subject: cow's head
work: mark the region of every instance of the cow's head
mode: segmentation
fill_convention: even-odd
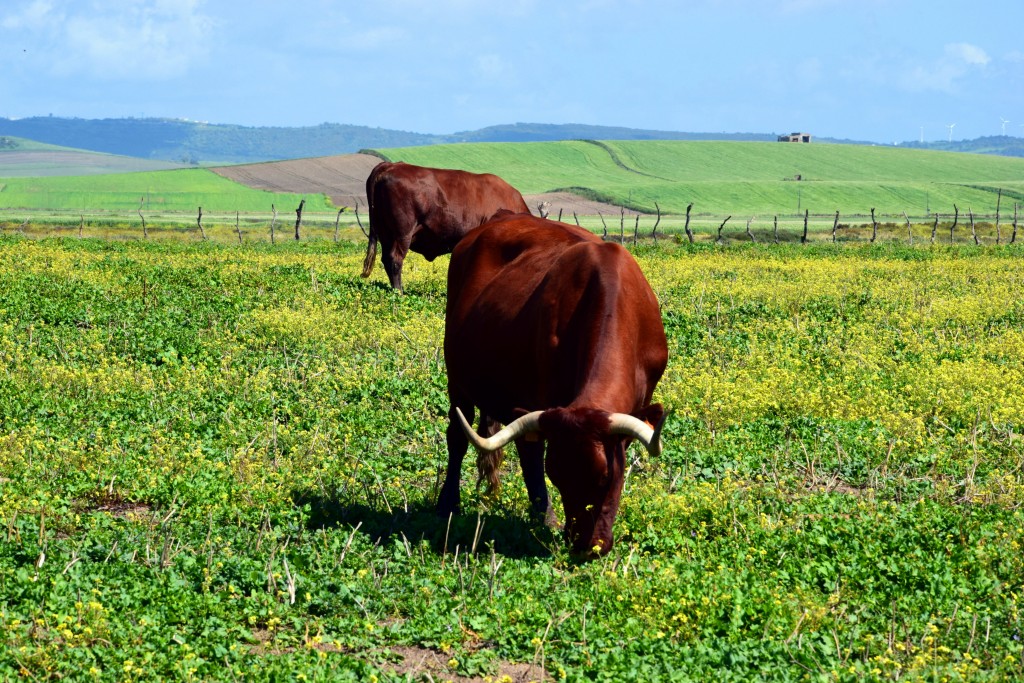
[[[545,467],[548,477],[560,492],[565,515],[565,536],[575,555],[584,559],[594,558],[610,551],[614,542],[612,527],[618,511],[625,470],[625,450],[631,439],[637,439],[656,457],[661,451],[660,435],[664,412],[660,404],[653,404],[634,415],[608,412],[591,408],[559,408],[525,414],[490,438],[479,437],[457,410],[468,438],[480,451],[494,450],[517,438],[532,433],[538,434],[547,441]],[[658,428],[652,428],[648,421],[656,424]]]

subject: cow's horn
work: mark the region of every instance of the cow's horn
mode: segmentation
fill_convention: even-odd
[[[542,411],[535,411],[522,416],[510,423],[492,436],[488,438],[481,437],[470,425],[459,408],[455,407],[455,411],[462,427],[468,439],[478,450],[487,452],[497,450],[517,438],[530,432],[538,431],[538,422]]]
[[[661,433],[667,413],[662,418],[656,427],[652,429],[649,424],[629,414],[613,413],[610,417],[609,431],[614,434],[626,435],[631,436],[643,443],[651,456],[656,457],[660,456],[662,450]]]

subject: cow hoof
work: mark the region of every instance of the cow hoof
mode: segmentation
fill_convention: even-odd
[[[549,507],[546,511],[535,510],[531,510],[530,516],[533,523],[541,523],[552,529],[556,529],[560,528],[556,513],[553,508]]]
[[[436,514],[443,519],[447,519],[450,517],[460,515],[460,508],[457,506],[445,506],[437,505]]]

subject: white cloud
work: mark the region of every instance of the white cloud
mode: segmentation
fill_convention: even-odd
[[[476,62],[476,73],[486,79],[496,79],[504,75],[506,67],[500,55],[490,54],[478,56]]]
[[[62,17],[56,16],[53,10],[53,3],[46,0],[36,0],[24,6],[21,10],[11,14],[4,15],[0,23],[0,27],[15,31],[20,31],[38,29],[56,21],[60,21]]]
[[[961,61],[969,65],[978,65],[983,66],[989,63],[990,59],[983,49],[973,45],[965,43],[946,44],[945,50],[946,55],[954,62]]]
[[[361,51],[370,51],[387,48],[399,44],[406,39],[405,30],[397,27],[379,27],[355,32],[345,35],[341,38],[334,37],[335,42],[343,48]]]
[[[928,64],[913,65],[904,71],[903,86],[912,91],[934,91],[952,93],[958,91],[961,81],[987,66],[991,60],[982,48],[966,43],[953,43],[944,46],[943,56]]]
[[[214,21],[202,11],[202,0],[120,0],[116,2],[69,0],[33,0],[2,19],[1,28],[16,33],[19,41],[45,55],[48,68],[55,74],[66,76],[86,75],[107,79],[150,80],[183,75],[207,54],[207,46],[212,36]]]

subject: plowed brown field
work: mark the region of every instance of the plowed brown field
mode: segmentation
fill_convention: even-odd
[[[371,170],[381,159],[364,153],[221,167],[210,169],[222,176],[256,189],[304,194],[321,193],[329,197],[335,206],[358,206],[366,208],[365,181]],[[545,201],[549,203],[548,210],[552,218],[556,218],[560,211],[567,222],[573,214],[594,216],[599,212],[607,216],[619,213],[618,207],[588,200],[570,193],[561,192],[523,196],[534,214],[539,213],[538,206]]]

